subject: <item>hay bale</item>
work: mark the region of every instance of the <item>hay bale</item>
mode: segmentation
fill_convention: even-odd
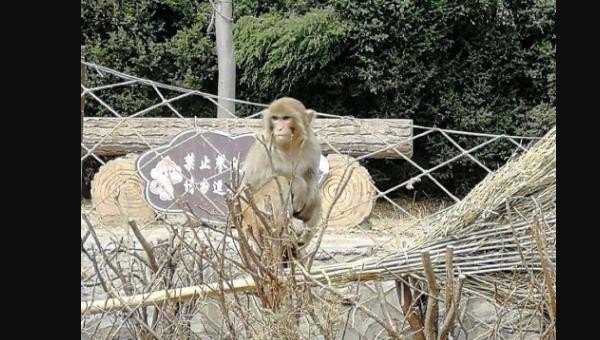
[[[100,168],[94,177],[91,183],[91,191],[92,205],[99,218],[100,222],[106,225],[114,225],[122,223],[130,218],[139,223],[146,223],[153,220],[156,215],[154,211],[145,200],[143,196],[144,185],[136,170],[135,163],[137,155],[133,154],[125,157],[117,158],[108,162]]]
[[[337,154],[331,154],[326,157],[329,163],[329,173],[321,186],[320,190],[322,201],[322,218],[324,222],[328,212],[331,209],[327,225],[334,228],[339,227],[344,228],[354,226],[361,223],[371,214],[374,204],[375,190],[370,176],[366,168],[357,163],[355,159],[349,156]],[[339,189],[342,189],[339,197],[336,202],[335,198]],[[345,187],[341,188],[347,180],[348,181]]]

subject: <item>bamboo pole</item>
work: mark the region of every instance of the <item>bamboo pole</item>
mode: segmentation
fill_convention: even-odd
[[[255,289],[254,281],[249,277],[243,277],[225,284],[224,290],[220,292],[218,282],[208,284],[201,286],[194,286],[157,291],[149,293],[135,295],[128,297],[117,297],[86,302],[81,302],[81,315],[88,314],[86,315],[120,310],[126,307],[142,307],[160,304],[170,300],[180,302],[204,296],[211,297],[224,293],[243,292],[249,292]]]

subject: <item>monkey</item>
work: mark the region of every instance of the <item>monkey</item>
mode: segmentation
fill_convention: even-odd
[[[315,111],[307,108],[299,100],[289,97],[284,97],[273,101],[263,114],[263,128],[257,139],[250,148],[243,165],[243,173],[242,186],[247,185],[252,191],[256,191],[270,179],[275,176],[283,176],[290,181],[293,216],[303,222],[304,229],[296,232],[298,239],[298,244],[302,245],[309,242],[321,217],[321,201],[318,180],[321,147],[317,140],[311,125],[315,117]]]

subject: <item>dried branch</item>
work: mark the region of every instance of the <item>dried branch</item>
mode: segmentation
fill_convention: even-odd
[[[384,315],[389,326],[394,332],[399,334],[398,328],[392,318],[388,308],[388,304],[385,297],[381,284],[378,280],[375,284],[376,289],[378,297],[379,298]]]
[[[346,168],[342,176],[343,182],[339,185],[333,200],[330,207],[326,213],[325,217],[323,221],[321,221],[322,227],[314,249],[308,256],[307,265],[307,269],[310,271],[312,267],[314,259],[319,248],[327,228],[327,222],[331,214],[336,203],[340,198],[343,191],[347,185],[355,168],[349,164]],[[348,177],[345,177],[348,172],[349,171]]]
[[[449,308],[450,310],[450,305],[453,299],[453,279],[454,275],[453,270],[453,246],[449,245],[446,249],[446,278],[445,301],[444,299],[445,307],[445,314],[448,314]]]
[[[438,292],[436,285],[436,281],[431,261],[430,255],[428,251],[424,251],[422,254],[422,259],[425,271],[429,293],[426,313],[425,318],[424,329],[424,333],[427,340],[432,340],[436,338],[435,335],[437,326],[438,308],[438,304],[436,299]]]
[[[406,283],[408,281],[408,277],[406,276],[401,280],[395,280],[396,289],[398,296],[399,301],[405,318],[408,322],[413,334],[415,340],[425,340],[423,322],[416,306],[417,299],[413,301],[412,290]]]
[[[386,322],[380,318],[375,314],[367,308],[353,299],[348,297],[337,291],[337,290],[314,279],[302,265],[298,261],[294,260],[297,267],[304,275],[307,281],[340,298],[345,299],[345,301],[363,312],[370,317],[379,324],[387,331],[389,336],[396,339],[401,339],[400,334]]]
[[[149,265],[153,272],[156,273],[159,267],[155,257],[154,252],[151,245],[147,241],[139,229],[136,222],[133,220],[129,220],[128,223],[132,229],[136,237],[140,243],[142,247],[146,253],[149,263]]]
[[[452,328],[456,317],[458,308],[460,304],[460,299],[462,292],[462,288],[466,277],[464,275],[460,275],[458,285],[453,293],[454,298],[450,302],[450,306],[447,310],[440,332],[438,339],[440,340],[444,340],[448,339],[448,335]]]

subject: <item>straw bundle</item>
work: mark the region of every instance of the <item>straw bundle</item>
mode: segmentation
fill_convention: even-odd
[[[331,212],[327,221],[328,228],[343,227],[350,227],[359,224],[371,214],[375,199],[375,191],[368,170],[354,161],[355,159],[349,156],[337,154],[331,154],[327,156],[329,164],[329,172],[320,189],[322,204],[323,219],[331,209]]]
[[[535,210],[551,215],[555,214],[556,186],[556,128],[553,128],[527,152],[511,159],[501,168],[487,177],[480,183],[460,202],[422,222],[430,231],[416,243],[423,244],[452,235],[465,234],[476,230],[481,226],[477,222],[491,221],[508,222],[506,208],[507,204],[526,216]]]
[[[464,275],[469,279],[465,282],[465,289],[482,293],[487,296],[495,296],[499,299],[532,299],[539,298],[539,293],[532,293],[527,291],[529,279],[523,281],[522,274],[533,273],[536,278],[542,270],[542,257],[536,249],[536,241],[531,232],[532,224],[524,222],[513,225],[503,225],[495,223],[482,224],[478,231],[458,238],[441,240],[424,247],[419,247],[378,258],[354,262],[321,267],[311,273],[316,280],[343,283],[352,281],[381,280],[396,279],[400,276],[410,274],[416,277],[421,277],[424,270],[421,256],[424,251],[430,254],[433,271],[440,281],[444,281],[446,269],[445,256],[447,247],[453,247],[453,264],[455,276]],[[555,264],[556,255],[554,250],[555,238],[555,219],[548,219],[540,228],[542,238],[548,249],[542,253],[544,258]],[[510,272],[509,275],[497,275],[503,272]]]
[[[555,205],[556,191],[556,131],[554,127],[548,134],[527,152],[508,161],[504,166],[481,182],[464,200],[444,211],[421,222],[430,231],[410,249],[367,260],[322,267],[312,272],[316,279],[324,279],[340,282],[375,279],[393,279],[406,274],[421,277],[424,269],[421,256],[425,251],[430,254],[433,270],[439,280],[444,281],[446,266],[445,254],[448,247],[453,248],[454,275],[466,275],[465,290],[512,302],[519,301],[525,304],[537,303],[544,290],[538,283],[545,282],[548,291],[554,291],[554,278],[556,230]]]

